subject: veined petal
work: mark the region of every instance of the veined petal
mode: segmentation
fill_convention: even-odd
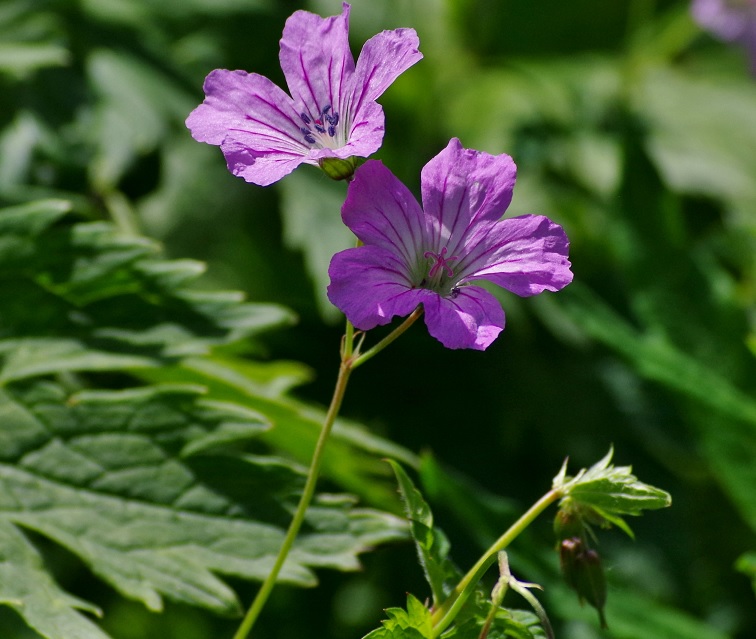
[[[236,139],[228,139],[221,145],[221,149],[226,159],[228,169],[235,176],[242,177],[245,181],[266,187],[292,172],[296,167],[305,162],[318,164],[300,153],[296,153],[276,150],[256,150],[245,143],[244,136],[240,136]]]
[[[204,83],[205,99],[187,118],[186,124],[195,139],[202,142],[218,145],[237,131],[260,135],[260,148],[264,149],[273,146],[305,150],[305,145],[301,140],[302,136],[297,122],[298,116],[290,97],[266,77],[254,73],[216,69],[207,76]]]
[[[446,347],[452,349],[468,348],[478,350],[484,350],[494,341],[505,325],[505,315],[497,299],[491,294],[477,286],[467,286],[459,288],[456,297],[443,297],[434,293],[432,297],[423,300],[425,320],[430,334],[437,339]]]
[[[354,179],[349,185],[346,199],[342,209],[342,218],[344,222],[364,244],[379,247],[401,258],[407,266],[408,272],[417,261],[417,257],[424,249],[424,216],[421,208],[408,188],[379,161],[369,160],[356,171]]]
[[[480,227],[468,241],[467,253],[459,264],[458,276],[463,280],[486,279],[521,296],[531,296],[546,290],[557,291],[569,284],[573,278],[568,257],[569,241],[562,227],[544,216],[526,215],[500,221],[496,223]]]
[[[331,281],[327,289],[329,300],[346,315],[347,319],[356,327],[362,330],[368,330],[380,325],[386,325],[395,315],[404,316],[410,314],[430,291],[422,289],[412,289],[403,269],[403,265],[392,252],[373,246],[361,246],[340,252],[334,255],[329,266],[329,274]]]
[[[390,31],[384,31],[374,36],[365,43],[358,58],[354,76],[354,90],[351,107],[351,112],[356,116],[364,104],[375,100],[386,91],[398,76],[423,57],[419,50],[419,39],[414,29],[402,28]]]
[[[335,112],[341,111],[341,99],[354,72],[354,61],[349,44],[348,35],[350,6],[343,2],[341,15],[324,18],[306,11],[296,11],[286,22],[280,44],[280,63],[292,96],[299,107],[309,109],[316,118],[323,108],[330,105]]]
[[[447,246],[450,253],[455,254],[472,224],[477,221],[488,220],[494,221],[500,219],[511,200],[516,174],[516,167],[511,157],[505,154],[496,156],[463,147],[458,139],[453,138],[444,150],[427,163],[421,172],[422,199],[425,212],[435,222],[429,232],[436,246]]]

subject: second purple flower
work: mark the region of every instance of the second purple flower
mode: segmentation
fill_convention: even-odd
[[[513,159],[504,154],[495,156],[462,147],[458,139],[452,139],[446,149],[424,166],[421,177],[423,208],[406,188],[380,161],[369,161],[359,168],[350,184],[341,217],[364,245],[337,253],[330,262],[328,296],[354,326],[364,331],[389,322],[395,316],[407,316],[422,303],[428,332],[448,348],[486,349],[504,328],[505,317],[499,302],[491,293],[474,284],[478,280],[488,280],[523,297],[561,289],[572,281],[568,252],[569,242],[562,228],[544,216],[529,215],[499,220],[511,201],[516,170]]]
[[[381,32],[365,43],[356,65],[349,46],[348,35],[350,6],[344,2],[342,15],[326,18],[304,11],[297,11],[287,20],[280,44],[280,62],[291,96],[260,74],[220,69],[211,72],[204,82],[205,100],[188,117],[186,123],[195,140],[220,146],[231,172],[249,182],[264,186],[279,180],[303,163],[321,166],[332,178],[351,177],[355,164],[352,158],[366,158],[381,147],[384,129],[383,108],[375,101],[400,74],[422,58],[416,33],[412,28]]]

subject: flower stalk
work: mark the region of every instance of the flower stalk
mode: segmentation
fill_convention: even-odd
[[[380,352],[406,331],[422,314],[423,307],[418,307],[405,321],[369,350],[361,355],[360,350],[361,340],[355,345],[355,333],[353,325],[348,321],[341,349],[341,363],[332,398],[317,441],[301,497],[273,567],[257,593],[233,639],[246,639],[265,605],[304,521],[306,512],[313,498],[322,462],[326,444],[340,410],[352,370]]]
[[[560,490],[553,489],[544,495],[507,530],[481,557],[478,561],[462,579],[442,605],[433,612],[432,617],[433,630],[432,635],[433,639],[437,637],[453,622],[460,610],[474,590],[477,584],[491,565],[495,562],[499,552],[503,550],[541,514],[549,506],[563,496]]]

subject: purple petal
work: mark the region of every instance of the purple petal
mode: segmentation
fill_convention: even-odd
[[[349,185],[346,199],[342,209],[342,218],[344,222],[364,244],[379,247],[401,257],[406,265],[413,265],[417,263],[417,256],[423,251],[424,217],[422,210],[409,189],[379,161],[369,160],[356,171],[354,179]]]
[[[460,288],[455,298],[440,296],[434,293],[432,297],[423,300],[426,324],[431,335],[437,339],[446,347],[452,349],[468,348],[478,350],[484,350],[494,341],[505,325],[505,316],[500,304],[493,295],[476,286],[466,286]]]
[[[440,247],[446,245],[451,255],[457,253],[467,231],[473,222],[484,220],[496,221],[500,218],[511,201],[516,172],[516,167],[511,157],[505,154],[495,156],[463,147],[458,139],[453,138],[445,149],[435,157],[423,168],[421,176],[423,207],[427,215],[440,221],[430,232],[433,238],[433,244]]]
[[[573,278],[568,257],[569,241],[562,227],[543,216],[525,215],[481,226],[468,241],[466,254],[459,264],[457,273],[461,280],[486,279],[521,296],[531,296],[546,290],[557,291],[569,284]]]
[[[243,135],[240,140],[227,140],[221,145],[221,149],[226,159],[228,169],[234,175],[242,178],[246,181],[261,186],[267,186],[279,180],[290,173],[298,166],[304,162],[313,163],[301,154],[270,150],[259,151],[252,148],[243,141]]]
[[[298,115],[290,98],[278,87],[265,77],[252,73],[219,69],[209,73],[204,84],[206,99],[187,117],[186,124],[194,138],[199,141],[221,146],[230,168],[234,174],[256,184],[267,185],[291,171],[309,155],[309,148],[305,145],[297,122]],[[286,170],[271,169],[270,163],[286,165]],[[271,179],[274,174],[280,176]]]
[[[410,314],[424,298],[434,294],[424,289],[411,289],[403,269],[403,265],[392,252],[374,246],[362,246],[343,251],[334,255],[329,266],[329,275],[331,279],[327,292],[330,301],[345,314],[348,320],[358,329],[365,330],[389,323],[395,315],[405,316]]]
[[[352,113],[357,114],[365,103],[375,101],[395,81],[398,76],[423,57],[419,50],[419,39],[414,29],[405,28],[379,33],[366,42],[358,58],[354,78],[354,93],[352,101]]]
[[[308,110],[310,116],[319,117],[323,108],[330,105],[334,111],[340,112],[342,105],[341,99],[354,72],[354,61],[349,45],[348,35],[350,6],[343,2],[341,15],[325,18],[306,11],[296,11],[286,22],[281,41],[279,59],[290,91],[298,108]]]

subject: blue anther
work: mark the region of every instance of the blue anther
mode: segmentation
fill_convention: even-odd
[[[325,133],[325,128],[316,123],[314,126],[317,131],[322,134]]]
[[[305,141],[309,143],[310,144],[315,144],[316,142],[315,138],[310,134],[306,134],[304,137]]]
[[[335,135],[335,127],[333,126],[329,126],[328,129],[328,133],[330,137],[334,137]]]
[[[311,123],[311,119],[309,117],[306,113],[302,112],[301,114],[300,112],[300,117],[305,124],[309,124]]]

